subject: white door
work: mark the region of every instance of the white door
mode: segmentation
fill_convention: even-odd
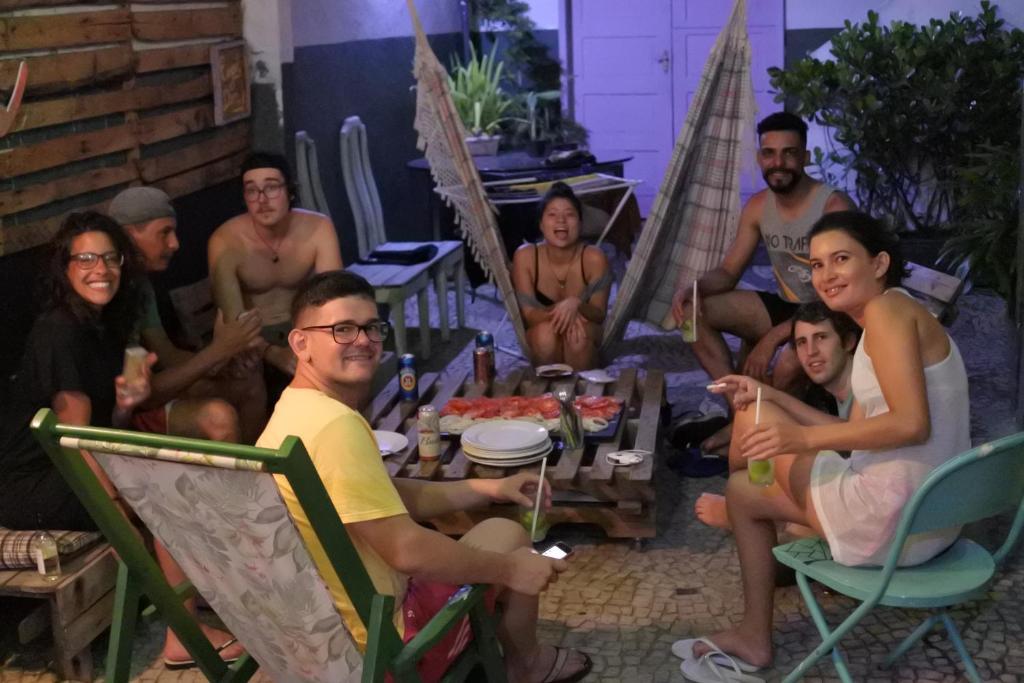
[[[575,118],[591,132],[591,147],[598,159],[615,155],[631,155],[635,159],[625,166],[626,175],[646,181],[637,190],[642,215],[646,215],[666,171],[676,137],[680,130],[712,45],[729,16],[733,3],[725,0],[646,0],[626,3],[621,0],[573,0],[571,23]],[[752,48],[752,77],[759,118],[782,107],[769,94],[767,67],[783,64],[784,0],[748,0],[748,31]],[[743,174],[743,200],[764,185],[758,177]]]
[[[709,2],[705,0],[672,0],[674,128],[677,134],[681,129],[692,98],[697,89],[709,53],[732,9],[732,2]],[[782,108],[782,104],[773,102],[767,70],[770,66],[784,66],[784,0],[747,0],[748,35],[751,45],[751,74],[757,109],[756,120]],[[741,195],[744,203],[750,195],[764,188],[763,180],[755,173],[742,173],[741,178]],[[752,160],[744,160],[748,168],[752,166]]]
[[[642,215],[646,215],[670,158],[674,136],[672,128],[671,12],[670,0],[657,0],[638,3],[615,0],[576,0],[572,5],[572,40],[575,118],[590,131],[590,147],[599,160],[614,157],[633,156],[625,167],[625,176],[646,181],[636,189]]]

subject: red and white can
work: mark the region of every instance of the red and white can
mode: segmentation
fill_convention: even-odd
[[[418,442],[419,460],[424,461],[430,461],[437,460],[440,456],[440,430],[439,415],[437,409],[431,405],[422,405],[418,411]]]
[[[488,384],[494,379],[494,372],[493,357],[489,348],[480,346],[476,348],[474,352],[474,379],[475,383],[484,384]]]

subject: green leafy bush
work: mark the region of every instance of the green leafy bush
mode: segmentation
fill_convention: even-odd
[[[873,214],[889,218],[897,227],[925,232],[948,227],[955,235],[947,251],[956,260],[970,258],[973,274],[1008,296],[1015,249],[1005,247],[1016,239],[1018,171],[1008,171],[1019,163],[1021,119],[1021,80],[1024,76],[1024,31],[1006,29],[994,5],[985,0],[977,17],[952,13],[947,20],[934,19],[921,28],[901,21],[880,27],[876,12],[869,12],[865,24],[846,22],[842,31],[832,38],[832,63],[806,58],[789,69],[768,69],[779,101],[785,100],[792,111],[827,127],[836,145],[814,150],[814,158],[830,181],[851,186],[859,207]]]

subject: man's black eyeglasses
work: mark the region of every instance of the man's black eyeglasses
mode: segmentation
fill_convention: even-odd
[[[368,340],[372,342],[382,342],[387,338],[390,331],[390,325],[386,322],[372,322],[365,325],[359,325],[348,323],[338,323],[331,325],[308,326],[299,329],[304,331],[313,330],[327,330],[331,331],[334,341],[339,344],[346,344],[355,342],[358,337],[360,331],[364,332]]]

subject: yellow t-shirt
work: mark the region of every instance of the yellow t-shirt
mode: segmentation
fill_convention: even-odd
[[[284,390],[266,427],[255,445],[276,450],[286,436],[294,435],[302,440],[341,519],[345,524],[407,514],[407,510],[385,468],[371,428],[361,415],[340,402],[315,389],[296,389],[288,387]],[[365,649],[367,636],[366,630],[329,561],[291,487],[283,476],[276,476],[278,487],[312,557],[325,581],[339,611],[360,648]],[[396,605],[394,623],[402,635],[401,607],[406,589],[407,577],[391,568],[371,547],[353,536],[352,540],[378,593],[395,595]]]

